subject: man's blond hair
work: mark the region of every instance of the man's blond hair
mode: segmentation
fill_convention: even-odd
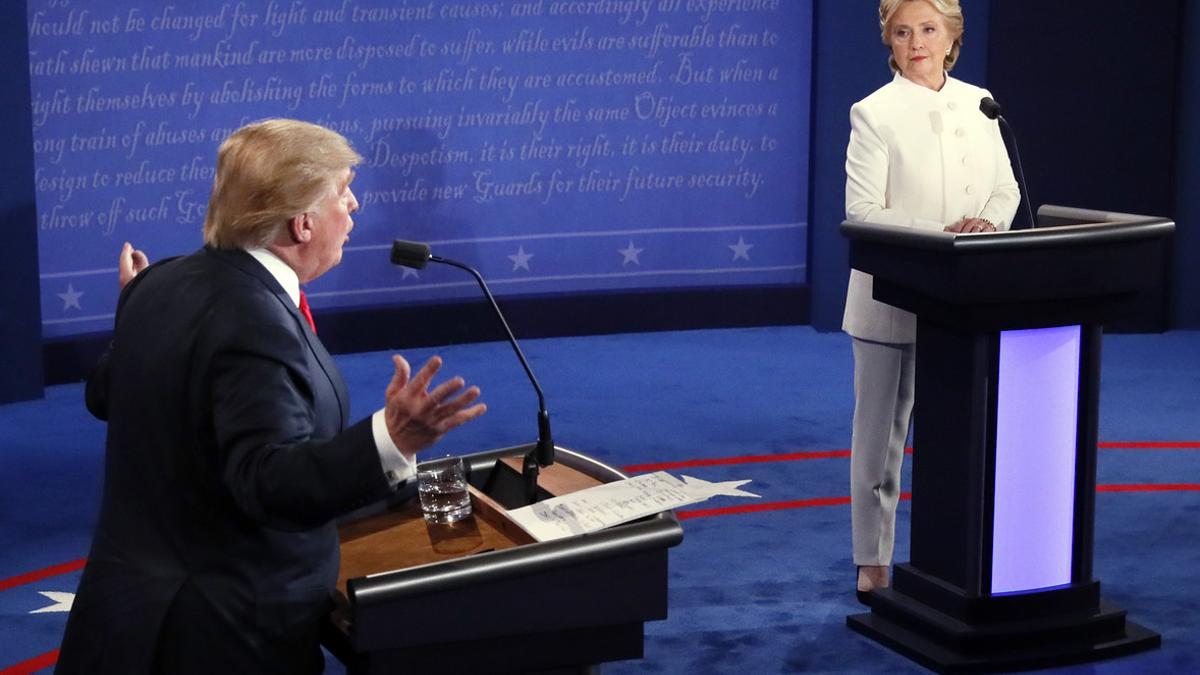
[[[311,209],[331,188],[339,173],[362,162],[362,158],[339,133],[317,125],[292,119],[268,119],[239,128],[223,142],[218,152],[217,166],[203,230],[206,245],[224,249],[264,247],[277,238],[293,217]]]

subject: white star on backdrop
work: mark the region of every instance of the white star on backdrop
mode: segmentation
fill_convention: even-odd
[[[72,284],[69,284],[66,292],[57,294],[64,302],[63,311],[71,308],[82,309],[78,299],[84,294],[84,292],[75,290]]]
[[[516,271],[520,268],[530,272],[529,261],[534,255],[524,251],[523,246],[519,246],[518,252],[516,254],[507,256],[513,263],[512,271]]]
[[[632,262],[632,263],[640,266],[639,254],[644,251],[644,248],[636,248],[631,240],[630,240],[627,248],[617,250],[623,257],[622,266],[626,265]]]
[[[402,281],[407,278],[411,277],[419,279],[419,275],[416,269],[405,267],[402,270]]]
[[[737,244],[728,245],[728,247],[733,253],[733,260],[743,259],[749,261],[750,259],[748,253],[750,249],[755,245],[746,243],[743,237],[740,236]]]
[[[47,591],[39,591],[39,593],[56,604],[54,604],[28,612],[31,614],[39,613],[68,612],[70,611],[75,597],[74,593]]]

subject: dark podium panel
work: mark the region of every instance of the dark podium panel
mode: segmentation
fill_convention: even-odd
[[[867,598],[871,612],[848,617],[848,626],[930,667],[942,671],[990,671],[1041,667],[1106,658],[1159,646],[1159,635],[1125,619],[1125,612],[1103,601],[1092,569],[1095,480],[1102,324],[1117,319],[1134,307],[1168,262],[1167,243],[1175,225],[1166,219],[1047,206],[1039,210],[1039,229],[979,234],[959,234],[848,222],[840,227],[850,241],[850,266],[874,275],[874,298],[917,314],[916,369],[910,563],[895,565],[892,588],[874,590]]]
[[[342,561],[338,589],[342,602],[324,629],[323,642],[352,675],[394,673],[582,673],[603,662],[643,657],[644,622],[667,618],[668,549],[682,541],[682,529],[672,513],[664,513],[598,532],[544,543],[535,542],[506,515],[505,509],[482,491],[500,460],[517,465],[532,446],[521,446],[466,456],[473,508],[473,516],[452,525],[428,525],[423,521],[415,495],[380,513],[354,517],[340,527]],[[627,477],[618,471],[581,454],[558,447],[555,464],[542,469],[538,486],[554,496]]]

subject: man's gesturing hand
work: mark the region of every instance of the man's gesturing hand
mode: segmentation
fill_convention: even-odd
[[[477,386],[466,387],[463,378],[455,377],[439,385],[430,391],[428,387],[443,363],[439,356],[434,356],[414,375],[410,377],[411,367],[403,357],[394,355],[395,373],[386,390],[385,418],[389,434],[400,451],[410,457],[434,444],[447,432],[483,414],[487,406],[481,403],[472,405],[481,393]]]
[[[123,289],[136,275],[148,267],[149,263],[148,259],[143,251],[134,249],[130,242],[125,242],[119,254],[118,263],[118,274],[119,288]]]

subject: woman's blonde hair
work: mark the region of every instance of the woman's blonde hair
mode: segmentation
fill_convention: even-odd
[[[964,19],[959,0],[880,0],[879,16],[881,35],[883,44],[891,48],[891,41],[889,33],[889,25],[894,15],[901,5],[907,2],[926,1],[943,17],[947,28],[953,37],[950,53],[946,57],[944,63],[944,69],[947,73],[952,70],[959,56],[963,40],[964,26]],[[888,62],[892,72],[899,72],[899,67],[891,53],[889,53]]]
[[[361,162],[362,158],[339,133],[314,124],[290,119],[269,119],[244,126],[229,136],[219,148],[216,171],[203,230],[205,244],[219,248],[248,248],[265,246],[274,240],[292,218],[308,210],[325,195],[340,172]]]

